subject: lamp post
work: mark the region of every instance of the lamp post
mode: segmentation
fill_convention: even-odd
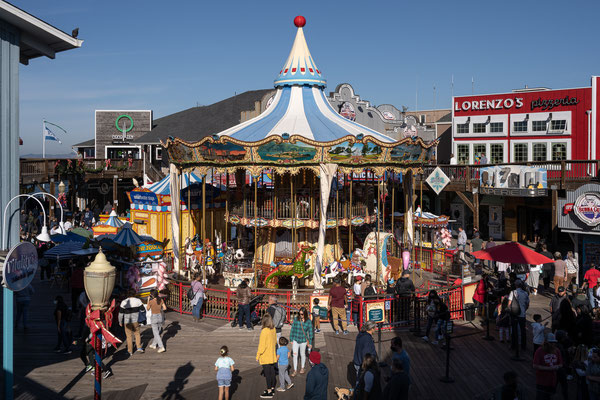
[[[60,201],[53,195],[48,193],[42,192],[37,192],[30,195],[34,196],[39,195],[52,197],[58,204],[61,210],[61,219],[59,223],[60,231],[61,229],[61,234],[66,234],[66,230],[64,226],[64,210],[62,205]],[[65,184],[61,181],[59,185],[59,192],[61,193],[65,192],[64,191]],[[62,192],[61,189],[61,184],[62,186]]]
[[[84,281],[85,291],[90,301],[90,305],[91,311],[99,311],[96,321],[102,323],[103,317],[103,313],[106,309],[115,283],[116,273],[116,269],[107,260],[101,248],[93,261],[84,271]],[[102,373],[101,368],[102,334],[100,330],[96,330],[93,339],[93,345],[95,352],[95,375],[94,400],[101,400],[101,381]]]
[[[13,311],[14,298],[13,291],[3,286],[3,367],[5,379],[4,383],[5,387],[5,399],[12,400],[13,396],[12,385],[13,387],[13,344],[14,316]],[[15,199],[23,197],[34,198],[40,205],[44,214],[44,225],[40,234],[36,239],[47,242],[51,240],[48,234],[47,228],[45,224],[46,216],[43,205],[38,199],[30,195],[24,194],[15,196],[6,204],[3,215],[2,237],[5,243],[4,249],[8,250],[9,246],[8,236],[6,230],[6,214],[10,205]],[[1,248],[3,243],[0,243]]]

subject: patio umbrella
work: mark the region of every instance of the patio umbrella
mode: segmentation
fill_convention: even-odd
[[[113,242],[122,246],[128,247],[139,244],[144,241],[132,228],[131,224],[127,223],[120,229],[118,234],[114,237]]]
[[[77,234],[69,231],[64,235],[61,234],[51,235],[51,238],[54,243],[75,242],[80,242],[85,243],[87,240],[87,238]]]
[[[488,260],[516,264],[531,264],[536,265],[540,264],[553,263],[553,260],[527,247],[515,242],[511,242],[495,246],[488,250],[482,250],[471,253],[471,255],[478,259]]]
[[[49,250],[44,253],[44,258],[53,260],[68,259],[77,257],[77,255],[73,252],[82,250],[85,243],[81,242],[73,242],[66,242],[58,245]]]
[[[85,238],[92,238],[93,236],[93,232],[90,231],[81,227],[77,227],[73,229],[72,228],[71,233],[82,236]]]

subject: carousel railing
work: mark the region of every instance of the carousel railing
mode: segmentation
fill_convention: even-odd
[[[245,204],[239,204],[231,207],[230,213],[241,216],[245,215],[248,218],[253,218],[256,212],[257,217],[268,219],[289,219],[294,218],[304,220],[311,219],[316,220],[320,219],[318,199],[313,199],[312,204],[310,196],[297,196],[295,206],[296,213],[293,212],[294,202],[289,198],[278,199],[275,201],[270,199],[266,200],[259,200],[256,210],[254,206],[255,202],[252,200],[246,201]],[[363,202],[356,202],[351,205],[334,201],[330,201],[327,208],[327,218],[342,218],[365,217],[369,214],[368,206]],[[371,209],[369,213],[374,213]]]
[[[369,317],[369,308],[376,304],[382,304],[384,309],[385,321],[394,322],[396,326],[419,326],[422,322],[427,320],[425,301],[429,290],[435,289],[446,302],[451,312],[451,319],[463,319],[463,295],[461,286],[448,286],[427,282],[427,287],[419,289],[409,296],[401,296],[383,293],[372,296],[358,297],[349,302],[350,310],[349,322],[354,322],[354,313],[358,313],[358,324],[359,328]],[[273,295],[277,297],[277,302],[286,309],[287,320],[292,321],[303,306],[310,312],[312,308],[311,297],[315,292],[311,289],[298,289],[295,294],[290,290],[273,290],[261,288],[252,291],[253,306],[252,311],[256,312],[259,318],[263,316],[269,305],[269,297]],[[202,309],[202,316],[229,321],[235,320],[238,310],[236,291],[229,288],[223,289],[205,288],[206,297]],[[191,314],[193,309],[186,294],[191,284],[183,282],[170,282],[168,286],[167,305],[170,310],[184,314]]]

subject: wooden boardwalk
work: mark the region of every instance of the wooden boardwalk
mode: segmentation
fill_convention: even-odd
[[[228,345],[237,370],[232,399],[257,399],[264,388],[264,378],[260,374],[261,369],[254,360],[259,334],[258,328],[251,332],[232,328],[225,321],[206,319],[199,323],[193,323],[190,317],[168,312],[164,337],[167,353],[159,354],[152,350],[128,357],[124,344],[106,360],[116,374],[103,382],[104,399],[215,399],[217,391],[214,367],[220,345]],[[436,346],[425,342],[408,331],[383,333],[381,358],[389,360],[389,342],[394,335],[401,336],[412,361],[411,374],[412,378],[411,399],[487,399],[487,394],[502,383],[502,374],[510,369],[516,371],[524,388],[533,390],[534,380],[530,349],[523,356],[526,361],[512,361],[507,346],[496,341],[488,342],[481,339],[483,332],[478,323],[464,323],[456,327],[452,347],[450,376],[455,379],[455,383],[443,383],[438,379],[444,375],[445,352]],[[71,355],[55,354],[52,350],[57,342],[52,312],[54,295],[61,294],[69,304],[70,296],[67,290],[53,287],[36,279],[33,284],[36,291],[30,310],[30,330],[25,334],[21,326],[15,333],[15,391],[18,399],[87,399],[93,394],[93,377],[83,372],[84,364],[79,360],[77,348]],[[334,398],[335,386],[349,388],[353,379],[350,375],[356,328],[352,327],[350,336],[334,336],[331,327],[326,326],[324,334],[317,334],[317,347],[321,349],[323,360],[330,370],[330,398]],[[297,399],[303,396],[305,375],[300,375],[293,379],[296,386],[288,392],[275,394],[280,399]],[[537,311],[548,317],[547,306],[549,299],[543,296],[534,296],[529,317]],[[142,340],[146,345],[152,336],[150,328],[144,328]],[[290,334],[288,325],[283,335]],[[496,331],[492,327],[492,335],[497,336]]]

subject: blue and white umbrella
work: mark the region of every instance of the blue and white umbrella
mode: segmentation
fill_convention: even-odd
[[[168,175],[158,182],[151,185],[148,189],[158,195],[170,195],[170,175]],[[182,176],[182,189],[186,188],[191,184],[198,183],[202,183],[202,178],[193,173],[183,173]]]
[[[78,242],[85,243],[88,239],[84,237],[75,233],[69,232],[68,232],[64,235],[61,234],[51,235],[52,242],[57,243],[74,242]]]
[[[113,209],[110,214],[108,219],[101,225],[104,225],[119,228],[123,226],[126,223],[121,220]]]
[[[132,225],[126,222],[122,227],[118,233],[112,241],[115,243],[125,247],[133,246],[143,242],[144,240],[132,229]]]
[[[85,243],[81,242],[70,241],[58,245],[49,250],[44,253],[44,258],[53,260],[68,259],[78,257],[74,252],[82,250]]]

